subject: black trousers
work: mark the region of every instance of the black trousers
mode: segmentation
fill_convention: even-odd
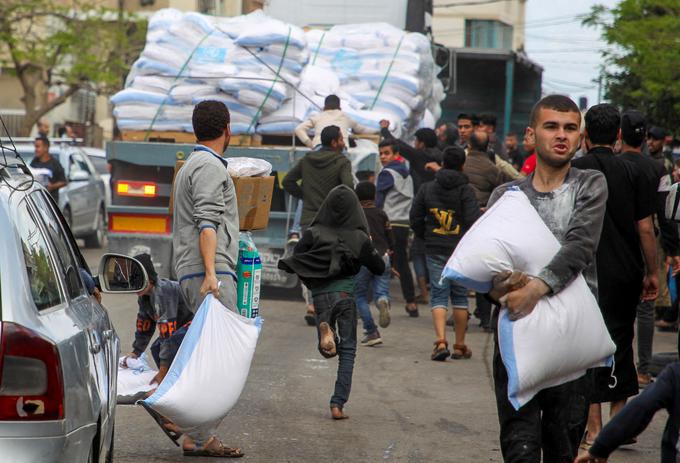
[[[413,278],[409,263],[408,250],[409,227],[393,224],[392,230],[395,242],[394,256],[394,265],[400,275],[400,281],[403,297],[407,303],[411,303],[415,302],[415,291]]]
[[[500,355],[496,338],[493,363],[493,373],[500,430],[500,441],[503,458],[506,463],[540,463],[542,453],[544,462],[557,463],[572,463],[577,454],[579,445],[585,430],[588,412],[587,389],[589,382],[586,376],[565,384],[540,391],[534,398],[518,410],[514,409],[507,397],[508,376]]]

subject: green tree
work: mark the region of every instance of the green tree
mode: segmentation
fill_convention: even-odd
[[[108,10],[86,0],[0,0],[0,65],[9,66],[21,84],[26,115],[20,135],[27,136],[39,118],[64,102],[79,89],[93,89],[99,93],[108,94],[120,88],[132,62],[143,48],[146,23],[122,11]],[[57,97],[49,99],[49,91],[57,87],[62,90]]]
[[[610,47],[604,54],[605,62],[603,73],[605,84],[605,95],[608,100],[626,109],[635,108],[645,112],[651,122],[674,131],[680,126],[680,0],[623,0],[615,7],[610,9],[600,5],[594,6],[583,24],[601,28],[603,38]]]

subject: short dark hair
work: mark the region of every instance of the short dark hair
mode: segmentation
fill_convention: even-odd
[[[513,137],[518,138],[518,137],[517,133],[513,132],[509,132],[505,135],[506,139],[508,137]]]
[[[334,125],[331,125],[324,128],[321,133],[321,142],[323,146],[330,147],[332,142],[332,141],[340,139],[342,137],[342,133],[339,127]]]
[[[553,94],[545,97],[538,101],[534,106],[531,112],[529,120],[529,127],[535,127],[541,109],[550,109],[561,112],[573,112],[580,115],[580,111],[577,104],[567,96],[557,94]]]
[[[355,175],[357,179],[361,182],[364,181],[368,181],[368,179],[375,176],[375,172],[371,170],[359,170],[361,171],[357,171]]]
[[[461,171],[466,159],[466,155],[464,149],[458,146],[449,146],[444,149],[442,157],[442,167],[446,169],[451,169]]]
[[[223,102],[211,100],[207,100],[198,103],[194,108],[192,118],[192,124],[197,141],[205,141],[214,140],[220,137],[229,125],[230,121],[230,114],[228,108]]]
[[[483,114],[479,116],[480,122],[485,125],[493,126],[495,129],[497,125],[497,119],[495,115],[489,114]]]
[[[425,144],[425,147],[432,148],[437,146],[438,141],[436,133],[433,129],[429,128],[420,128],[414,133],[415,138]]]
[[[474,131],[471,135],[469,139],[469,145],[472,150],[477,151],[486,152],[488,148],[489,142],[488,134]]]
[[[589,139],[593,144],[604,145],[613,145],[616,141],[619,130],[621,126],[621,116],[619,110],[614,106],[607,103],[602,103],[594,106],[589,109],[585,116],[585,126]]]
[[[456,144],[459,138],[459,132],[456,124],[450,123],[445,123],[445,142],[447,146],[451,146]]]
[[[378,144],[379,148],[390,147],[391,147],[393,153],[399,153],[399,149],[398,144],[395,139],[385,139]]]
[[[39,141],[43,142],[49,149],[50,143],[50,142],[48,138],[44,136],[37,136],[34,141]]]
[[[370,201],[375,199],[376,193],[376,187],[373,183],[366,181],[360,181],[355,188],[355,192],[357,196],[360,201]]]
[[[153,263],[151,257],[148,253],[143,253],[134,256],[134,260],[135,259],[140,263],[141,263],[150,281],[155,285],[157,284],[158,276]],[[137,278],[141,278],[140,274]]]
[[[324,109],[327,110],[340,109],[340,99],[337,95],[331,94],[326,97],[324,101]]]
[[[472,121],[470,122],[474,122],[476,118],[473,114],[465,113],[461,113],[457,116],[457,120],[466,119]]]
[[[640,147],[645,140],[646,134],[646,122],[644,114],[636,110],[628,110],[623,113],[621,119],[621,131],[623,142],[628,145],[634,148]]]

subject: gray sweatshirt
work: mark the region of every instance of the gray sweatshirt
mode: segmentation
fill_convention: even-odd
[[[199,233],[205,228],[214,228],[217,234],[217,246],[215,264],[215,269],[218,274],[232,274],[235,278],[235,271],[238,252],[239,220],[235,188],[227,169],[227,162],[213,151],[199,144],[178,173],[175,180],[173,223],[173,250],[176,274],[179,281],[189,278],[203,276],[205,271],[199,247]]]
[[[554,191],[546,193],[537,192],[532,185],[534,175],[502,185],[494,190],[488,203],[488,207],[495,203],[510,187],[517,186],[524,192],[547,226],[561,244],[561,248],[551,261],[538,275],[551,289],[553,294],[558,293],[568,285],[579,273],[583,274],[593,294],[597,297],[597,278],[595,258],[603,223],[608,193],[606,180],[602,173],[592,170],[582,170],[571,168],[563,184]]]

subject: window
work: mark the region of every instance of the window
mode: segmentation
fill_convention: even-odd
[[[71,176],[77,172],[85,172],[88,176],[91,175],[90,169],[87,163],[82,154],[78,153],[75,153],[70,156],[70,171],[69,175]]]
[[[84,289],[79,274],[79,268],[73,255],[72,249],[61,227],[58,219],[43,192],[39,191],[30,195],[46,227],[50,239],[56,251],[58,263],[61,265],[62,272],[65,277],[66,289],[68,296],[72,299],[78,297],[84,293]]]
[[[465,25],[465,46],[475,48],[503,49],[508,50],[512,49],[513,31],[513,27],[499,21],[491,20],[466,20]]]
[[[89,156],[89,159],[94,166],[95,170],[101,175],[108,174],[109,172],[108,163],[106,159],[102,157],[96,156]]]
[[[16,227],[20,238],[32,297],[39,311],[59,305],[64,302],[59,286],[57,273],[45,238],[29,210],[25,199],[18,206]]]

